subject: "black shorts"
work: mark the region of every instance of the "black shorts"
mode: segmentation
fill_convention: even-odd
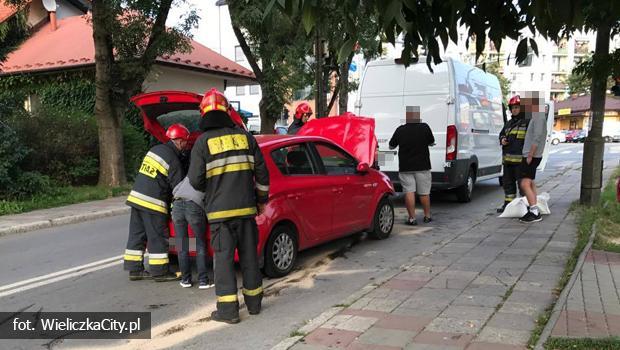
[[[538,166],[541,162],[542,158],[532,158],[532,161],[529,165],[527,162],[527,158],[523,157],[520,166],[520,174],[521,178],[526,178],[534,180],[536,174],[536,170]]]

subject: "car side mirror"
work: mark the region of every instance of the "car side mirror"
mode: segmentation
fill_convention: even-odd
[[[357,166],[356,170],[358,174],[359,173],[364,174],[369,172],[369,166],[368,164],[364,162],[360,162]]]

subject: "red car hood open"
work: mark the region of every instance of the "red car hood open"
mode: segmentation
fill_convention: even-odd
[[[299,131],[296,135],[317,136],[324,137],[334,142],[342,147],[356,157],[359,161],[364,162],[372,166],[375,160],[375,154],[377,147],[377,140],[375,134],[375,119],[366,117],[357,116],[348,112],[342,115],[310,120]]]

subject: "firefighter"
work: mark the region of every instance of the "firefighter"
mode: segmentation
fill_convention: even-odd
[[[307,123],[308,119],[312,116],[313,112],[309,104],[305,102],[301,102],[297,107],[295,111],[294,118],[293,122],[291,124],[288,129],[288,134],[294,135],[298,132],[305,123]]]
[[[214,268],[217,309],[211,316],[213,320],[232,324],[240,322],[236,275],[234,268],[235,249],[237,249],[242,272],[244,301],[250,314],[258,314],[261,310],[262,292],[262,277],[259,270],[257,254],[258,230],[254,217],[263,212],[264,206],[268,199],[269,177],[263,157],[255,138],[245,130],[235,125],[230,116],[230,106],[224,95],[216,89],[212,89],[205,94],[200,105],[203,133],[194,144],[188,175],[190,183],[196,190],[205,192],[205,209],[211,232],[211,245],[214,251]]]
[[[499,139],[502,147],[503,167],[503,185],[505,197],[503,205],[497,209],[497,213],[502,213],[507,205],[516,198],[518,183],[520,176],[519,168],[522,158],[522,151],[525,137],[529,122],[521,108],[520,99],[520,95],[515,95],[510,100],[508,105],[511,112],[511,119],[507,121],[500,133]]]
[[[187,128],[180,124],[174,124],[167,129],[166,136],[171,140],[164,144],[157,145],[150,149],[144,158],[126,203],[131,207],[129,234],[127,245],[124,256],[124,269],[129,271],[129,279],[133,281],[152,277],[157,282],[177,280],[177,276],[168,270],[168,239],[169,233],[168,226],[169,208],[171,201],[172,191],[183,179],[185,175],[180,159],[181,151],[187,147],[187,140],[190,134]],[[150,274],[144,270],[143,257],[146,243],[148,249]]]

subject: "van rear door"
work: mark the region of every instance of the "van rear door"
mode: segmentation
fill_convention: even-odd
[[[446,157],[445,153],[446,149],[446,137],[449,115],[454,114],[454,105],[452,102],[448,64],[446,62],[433,66],[434,73],[431,73],[425,63],[413,64],[406,69],[406,76],[404,90],[404,106],[419,107],[420,113],[421,121],[429,125],[433,133],[435,140],[435,146],[429,148],[432,172],[437,173],[443,173]]]
[[[398,172],[398,162],[397,151],[389,149],[389,141],[397,127],[405,122],[405,109],[403,103],[403,88],[405,77],[405,69],[404,65],[394,64],[394,60],[371,62],[366,68],[360,88],[360,93],[357,105],[358,109],[357,114],[372,117],[376,120],[375,129],[379,147],[379,166],[383,172]]]

